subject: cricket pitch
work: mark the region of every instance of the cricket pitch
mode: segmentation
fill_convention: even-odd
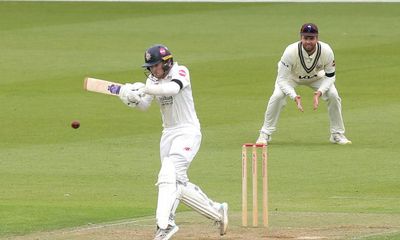
[[[209,220],[201,216],[194,212],[181,212],[177,214],[177,223],[181,229],[174,235],[173,239],[179,240],[234,239],[252,239],[256,240],[267,239],[296,239],[300,240],[313,239],[366,239],[371,237],[390,236],[400,234],[400,214],[332,213],[279,212],[270,213],[270,228],[256,227],[242,227],[240,222],[241,216],[239,212],[231,213],[229,217],[230,221],[227,235],[220,237],[218,233],[218,228]],[[42,232],[29,235],[4,238],[11,240],[84,240],[91,239],[102,240],[153,239],[155,228],[155,221],[154,217],[142,217],[144,218],[128,219],[123,221],[100,224],[91,224],[75,228],[59,230],[50,232]]]

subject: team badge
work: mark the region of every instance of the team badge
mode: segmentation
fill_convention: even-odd
[[[148,52],[146,52],[145,57],[148,62],[151,58],[151,54]]]

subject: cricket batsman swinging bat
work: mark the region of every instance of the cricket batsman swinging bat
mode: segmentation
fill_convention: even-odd
[[[84,81],[84,89],[88,91],[100,93],[110,95],[118,96],[120,89],[123,84],[113,82],[94,78],[87,77]]]

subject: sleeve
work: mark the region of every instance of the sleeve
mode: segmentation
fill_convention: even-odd
[[[172,80],[173,81],[164,84],[152,85],[146,86],[143,91],[146,95],[147,94],[155,96],[173,96],[178,94],[180,90],[180,86],[175,82]]]
[[[293,65],[293,57],[291,57],[289,49],[287,48],[284,53],[279,63],[278,64],[278,70],[277,83],[280,88],[284,94],[289,96],[293,100],[297,95],[293,86],[290,85],[289,82],[291,72]]]
[[[325,75],[321,84],[318,90],[316,91],[320,91],[323,95],[334,83],[336,79],[335,72],[335,63],[333,50],[329,47],[328,46],[327,60],[324,68],[325,74]]]
[[[141,99],[141,100],[137,105],[138,109],[140,109],[142,111],[146,111],[150,106],[154,98],[154,96],[147,94],[145,94]],[[146,87],[146,86],[151,85],[151,80],[147,79],[146,84],[145,89]]]
[[[324,70],[327,76],[331,75],[334,76],[335,72],[335,62],[333,50],[328,46],[327,53],[327,59],[324,68]]]
[[[146,94],[146,95],[142,97],[140,102],[139,102],[137,106],[139,110],[145,111],[149,108],[154,98],[154,96]]]
[[[170,81],[174,82],[179,85],[180,89],[182,89],[190,85],[190,79],[189,70],[184,66],[179,66],[179,67],[172,75],[172,80]]]
[[[189,72],[187,68],[183,66],[179,66],[179,67],[172,75],[172,81],[164,84],[155,85],[153,84],[146,84],[146,86],[144,90],[144,93],[157,96],[172,96],[177,95],[180,91],[182,89],[190,85],[190,81]]]

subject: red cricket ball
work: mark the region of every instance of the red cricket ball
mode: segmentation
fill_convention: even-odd
[[[80,122],[76,120],[72,122],[71,125],[72,128],[76,129],[80,127]]]

